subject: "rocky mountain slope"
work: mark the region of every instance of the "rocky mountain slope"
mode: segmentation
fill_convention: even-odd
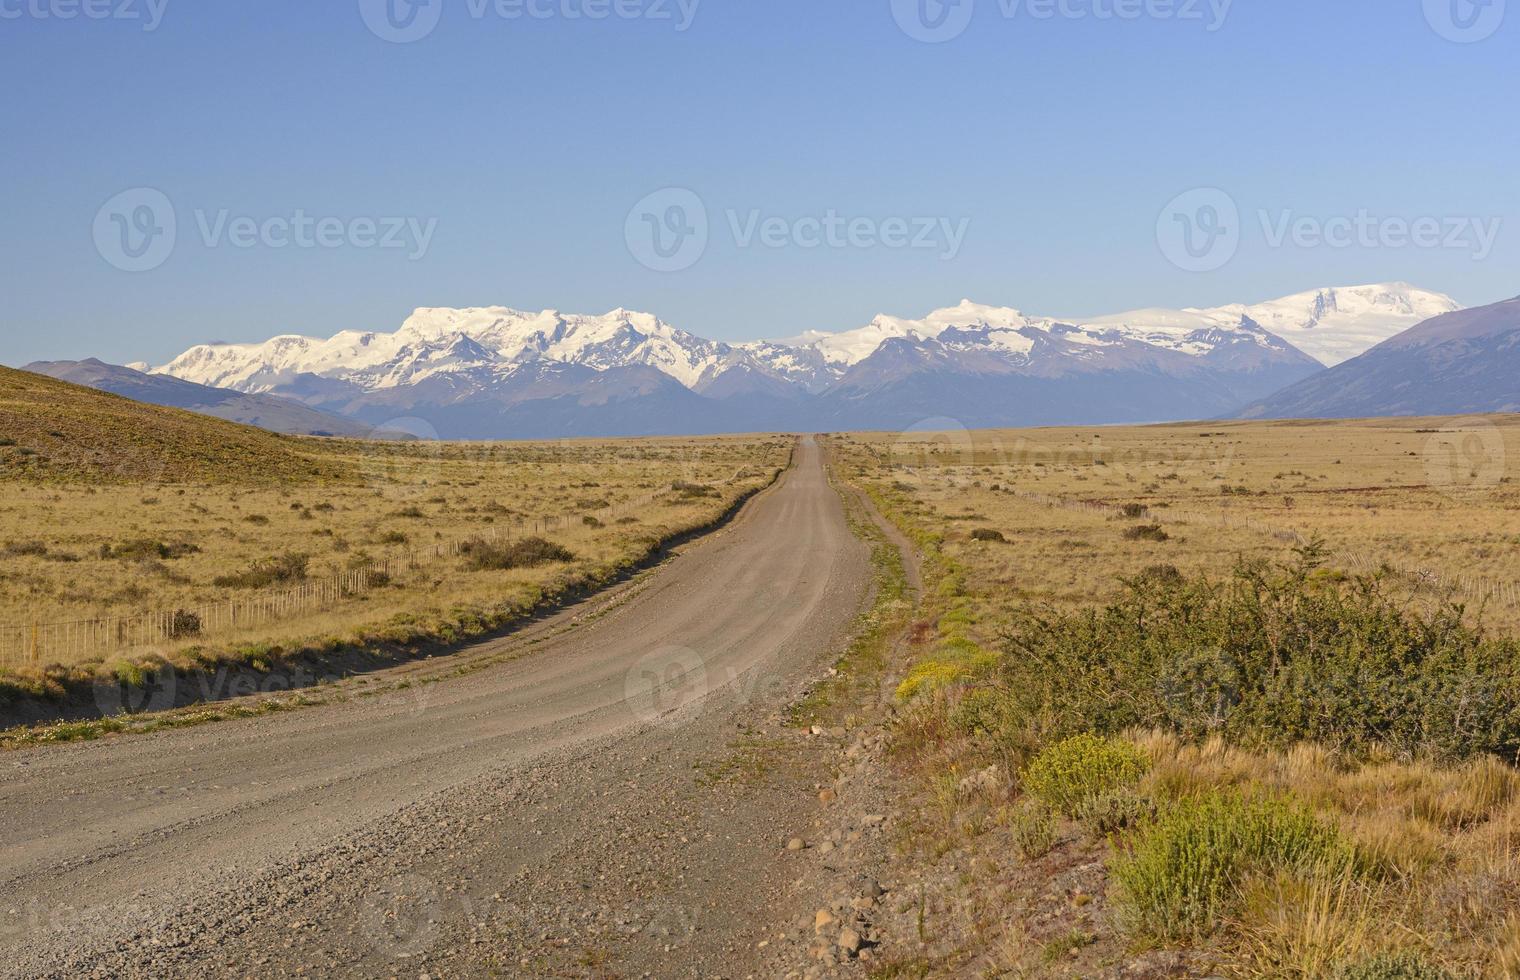
[[[1431,319],[1322,374],[1318,374],[1245,408],[1239,415],[1244,418],[1338,418],[1380,416],[1429,416],[1520,411],[1520,302],[1519,298],[1488,306],[1454,312]]]

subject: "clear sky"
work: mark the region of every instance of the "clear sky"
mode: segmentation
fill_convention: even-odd
[[[1026,0],[794,0],[608,0],[390,0],[257,0],[0,0],[0,298],[0,362],[86,356],[160,363],[195,342],[397,327],[414,307],[489,305],[599,313],[624,305],[712,338],[738,340],[858,326],[879,312],[916,316],[966,297],[1052,316],[1260,300],[1323,285],[1405,279],[1476,305],[1520,294],[1520,12],[1458,0],[1234,0]],[[1182,229],[1168,203],[1195,188],[1220,188],[1238,211],[1237,246],[1189,271],[1163,229]],[[1399,229],[1425,218],[1439,222],[1441,243],[1411,244]],[[1229,218],[1184,197],[1201,237]],[[636,241],[641,231],[673,247],[664,257]],[[173,249],[166,244],[160,202],[172,209]],[[899,247],[902,229],[931,248]],[[1287,220],[1309,223],[1278,241]]]

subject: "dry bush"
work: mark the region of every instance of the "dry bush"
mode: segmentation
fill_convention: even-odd
[[[465,542],[461,549],[466,559],[466,566],[475,571],[497,571],[536,567],[555,562],[571,562],[576,557],[562,546],[539,537],[530,537],[525,539],[504,543],[500,543],[478,538]]]

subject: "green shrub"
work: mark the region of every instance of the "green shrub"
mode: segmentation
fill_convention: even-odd
[[[1120,508],[1122,516],[1128,519],[1138,519],[1143,517],[1147,513],[1147,509],[1144,505],[1137,503],[1129,503],[1124,505]]]
[[[1133,828],[1154,815],[1155,803],[1132,786],[1125,786],[1090,796],[1080,802],[1075,809],[1073,816],[1087,825],[1093,836],[1101,840],[1121,831]]]
[[[980,528],[972,531],[971,538],[977,541],[997,543],[1002,543],[1006,541],[1005,537],[1001,532],[991,529]]]
[[[122,660],[112,665],[112,671],[118,683],[127,687],[141,687],[146,684],[148,676],[148,670],[141,665],[130,661]]]
[[[1334,980],[1455,980],[1454,975],[1412,952],[1381,956],[1338,970]]]
[[[1023,775],[1023,787],[1031,795],[1067,816],[1076,816],[1080,808],[1091,799],[1136,783],[1149,770],[1148,760],[1139,748],[1128,742],[1081,733],[1044,750],[1030,762]]]
[[[1010,814],[1009,829],[1015,845],[1026,860],[1035,860],[1045,855],[1053,848],[1055,840],[1055,819],[1049,808],[1039,802],[1027,802],[1015,808]]]
[[[1159,542],[1164,542],[1170,539],[1170,535],[1158,524],[1132,526],[1123,532],[1123,538],[1130,540],[1143,540]]]
[[[4,549],[6,554],[18,557],[26,556],[39,557],[44,557],[48,555],[49,549],[45,543],[38,541],[10,541],[5,544]]]
[[[1238,905],[1244,880],[1251,875],[1281,872],[1338,874],[1355,865],[1354,851],[1335,829],[1319,821],[1306,807],[1281,797],[1246,798],[1235,792],[1218,792],[1179,801],[1142,829],[1111,867],[1119,892],[1119,910],[1131,930],[1147,937],[1170,940],[1200,938],[1212,932]]]
[[[539,537],[530,537],[510,543],[499,543],[476,538],[464,543],[461,549],[466,558],[467,567],[473,570],[504,570],[535,567],[554,562],[574,561],[575,555],[559,545]]]
[[[987,688],[974,688],[965,692],[950,710],[949,722],[955,730],[968,734],[993,734],[1000,728],[1002,721],[1001,710],[1006,702],[999,691]]]
[[[1033,735],[1044,742],[1085,731],[1112,735],[1134,728],[1167,730],[1192,741],[1216,735],[1251,748],[1282,748],[1308,740],[1353,755],[1386,748],[1405,755],[1457,760],[1484,753],[1512,759],[1520,753],[1520,639],[1490,637],[1464,622],[1460,606],[1427,612],[1386,594],[1378,578],[1344,579],[1322,573],[1315,548],[1285,566],[1243,562],[1224,582],[1154,570],[1126,582],[1123,594],[1104,608],[1018,611],[1003,643],[993,684],[1009,701],[1008,714],[1026,718]]]

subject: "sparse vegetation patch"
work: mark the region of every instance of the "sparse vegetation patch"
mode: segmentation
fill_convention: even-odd
[[[466,542],[461,548],[469,568],[480,571],[487,570],[496,571],[536,567],[550,563],[574,561],[575,556],[562,546],[543,538],[535,536],[515,541],[501,543],[478,538]]]

